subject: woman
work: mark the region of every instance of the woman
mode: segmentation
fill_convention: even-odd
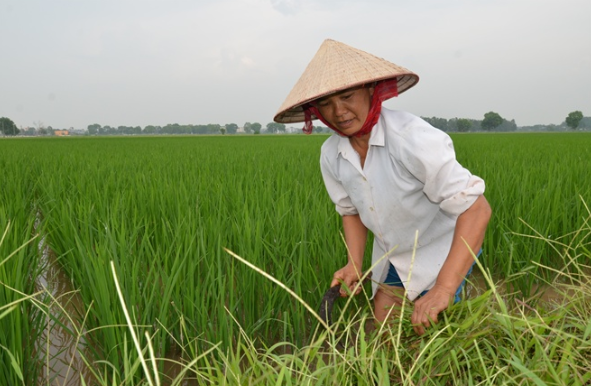
[[[452,142],[448,135],[409,113],[382,108],[382,102],[407,90],[418,82],[418,76],[404,68],[333,40],[326,39],[275,116],[275,121],[285,123],[305,121],[304,132],[311,132],[313,119],[318,118],[335,132],[321,147],[321,168],[325,186],[342,219],[349,262],[334,274],[331,286],[342,285],[341,296],[347,296],[346,288],[353,290],[360,277],[368,229],[374,234],[372,261],[373,273],[374,314],[378,322],[385,321],[404,296],[415,303],[411,321],[417,334],[422,334],[445,308],[457,299],[466,277],[474,263],[474,253],[480,250],[491,211],[484,195],[484,181],[461,166],[456,160]]]

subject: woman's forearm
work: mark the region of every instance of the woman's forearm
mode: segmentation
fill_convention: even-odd
[[[349,215],[342,217],[344,233],[348,251],[348,262],[354,265],[360,274],[361,272],[367,237],[367,229],[361,221],[359,215]]]
[[[491,214],[491,209],[487,201],[484,196],[480,196],[471,207],[458,217],[449,254],[437,278],[436,285],[446,289],[454,293],[461,283],[472,265],[474,261],[473,254],[477,254],[481,247],[484,240],[485,231],[487,227]]]

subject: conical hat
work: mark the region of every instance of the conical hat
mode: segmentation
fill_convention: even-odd
[[[365,52],[328,38],[322,44],[314,57],[275,115],[274,121],[281,123],[303,122],[305,117],[302,105],[324,96],[356,86],[379,81],[396,81],[398,94],[402,93],[416,84],[419,80],[419,76],[405,68]],[[390,95],[387,99],[395,95]]]

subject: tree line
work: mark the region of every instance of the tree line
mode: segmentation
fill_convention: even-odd
[[[257,134],[266,133],[270,134],[283,133],[287,131],[285,124],[270,122],[264,127],[258,122],[246,122],[241,129],[236,123],[223,124],[191,125],[169,124],[164,126],[150,125],[144,127],[136,126],[120,126],[114,127],[107,125],[103,126],[97,123],[89,125],[83,134],[94,135],[171,135],[235,134],[241,132],[248,134]],[[507,120],[496,112],[491,111],[484,114],[484,118],[480,120],[464,118],[455,118],[449,119],[434,117],[421,117],[433,126],[445,132],[460,132],[493,131],[508,132],[520,130],[525,131],[551,131],[569,128],[573,130],[580,129],[591,129],[591,117],[584,117],[581,111],[574,111],[568,114],[563,125],[538,125],[518,128],[514,120]],[[44,135],[54,135],[54,129],[50,126],[46,126],[39,122],[34,127],[19,129],[10,118],[2,117],[0,121],[0,134],[6,136],[23,135],[27,136]],[[330,129],[323,126],[313,126],[313,133],[329,133]]]
[[[483,120],[478,120],[463,118],[455,118],[449,119],[434,117],[421,117],[433,126],[447,132],[465,132],[486,131],[505,132],[518,131],[556,131],[567,128],[572,130],[581,129],[591,129],[591,117],[584,117],[581,111],[574,111],[568,114],[563,124],[559,125],[541,125],[518,127],[514,120],[508,120],[504,118],[496,112],[491,111],[484,114]]]

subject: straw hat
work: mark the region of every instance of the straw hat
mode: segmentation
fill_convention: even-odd
[[[379,81],[396,81],[398,94],[402,93],[416,84],[419,80],[419,76],[405,68],[360,50],[327,38],[322,44],[310,63],[279,109],[274,118],[274,122],[285,123],[303,122],[305,117],[302,105],[324,96],[356,86]],[[384,99],[392,98],[394,94]],[[317,118],[313,115],[312,120]]]

